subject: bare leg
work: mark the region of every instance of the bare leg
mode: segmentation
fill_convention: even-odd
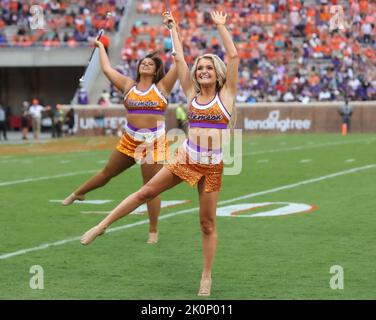
[[[198,185],[200,209],[200,223],[202,235],[203,263],[203,269],[199,292],[198,295],[203,296],[209,296],[211,292],[211,271],[215,256],[217,244],[216,219],[216,210],[219,191],[209,192],[204,192],[204,179],[201,179]]]
[[[90,243],[99,235],[104,233],[107,227],[116,221],[130,213],[142,204],[149,201],[157,196],[164,191],[169,189],[183,181],[180,178],[172,173],[167,168],[162,168],[149,182],[136,192],[126,198],[104,219],[96,226],[85,233],[81,239],[81,243],[85,245]]]
[[[76,200],[83,200],[85,194],[93,190],[103,186],[107,184],[112,178],[118,175],[135,164],[135,160],[131,157],[124,154],[115,149],[111,155],[108,162],[104,168],[99,172],[93,176],[86,182],[77,189],[69,196],[63,201],[63,205],[68,205],[72,204]]]
[[[147,203],[148,212],[149,216],[149,238],[147,242],[151,244],[158,242],[158,217],[160,213],[161,207],[161,200],[159,196],[158,196],[148,202]],[[162,164],[142,164],[141,167],[143,179],[145,184],[162,168]]]

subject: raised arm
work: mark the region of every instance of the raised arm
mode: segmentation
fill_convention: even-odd
[[[233,42],[230,34],[225,25],[226,23],[227,14],[217,11],[211,12],[212,21],[216,24],[221,39],[223,43],[228,60],[227,67],[226,81],[224,87],[227,92],[235,96],[236,92],[237,85],[238,79],[238,73],[239,59],[238,55],[237,50]]]
[[[123,93],[124,93],[128,92],[135,82],[130,78],[123,75],[112,67],[108,58],[107,54],[103,45],[100,41],[96,40],[95,39],[95,44],[98,48],[99,52],[100,62],[102,70],[110,82],[119,90]]]
[[[188,100],[192,100],[195,95],[194,87],[190,76],[190,72],[188,67],[184,58],[183,46],[179,36],[176,23],[173,17],[168,11],[163,14],[163,22],[168,28],[168,24],[171,28],[172,39],[176,52],[175,58],[175,62],[179,79],[184,93]]]
[[[167,73],[159,82],[157,86],[160,87],[161,87],[162,91],[166,93],[168,96],[171,92],[171,91],[173,88],[178,77],[178,73],[176,65],[174,60],[172,61],[174,62],[170,69]]]

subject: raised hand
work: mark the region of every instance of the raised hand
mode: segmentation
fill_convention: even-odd
[[[162,14],[163,18],[163,23],[166,27],[170,29],[171,28],[176,25],[176,23],[171,13],[167,11]]]
[[[210,13],[213,21],[216,25],[225,25],[227,16],[227,14],[226,14],[221,11],[214,11]]]
[[[101,46],[103,46],[103,43],[98,40],[97,41],[97,37],[94,41],[94,45],[99,48]]]

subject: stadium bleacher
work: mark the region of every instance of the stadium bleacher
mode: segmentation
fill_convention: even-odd
[[[33,46],[60,47],[64,46],[73,47],[80,45],[88,46],[88,38],[95,36],[100,28],[105,28],[108,32],[117,31],[119,22],[124,11],[124,1],[114,0],[95,1],[85,0],[78,0],[68,1],[64,0],[38,1],[34,0],[30,1],[4,0],[0,0],[0,47],[28,47]],[[31,27],[33,16],[29,9],[34,5],[38,5],[42,8],[45,25],[45,29],[39,29],[33,30]],[[112,13],[112,19],[106,22],[106,12]]]
[[[228,25],[231,30],[241,58],[238,102],[249,102],[298,101],[302,102],[343,100],[344,95],[351,100],[376,100],[376,26],[376,2],[365,0],[338,1],[334,0],[281,0],[213,1],[175,1],[170,1],[170,9],[178,21],[188,64],[192,64],[195,58],[205,52],[211,52],[223,57],[224,53],[215,36],[215,32],[208,13],[212,10],[225,10],[229,15]],[[171,44],[168,31],[161,24],[160,14],[164,9],[164,3],[156,0],[144,0],[137,5],[137,16],[130,35],[124,40],[124,47],[121,53],[122,63],[116,67],[133,78],[137,61],[149,51],[160,50],[162,58],[168,63]],[[330,30],[330,8],[334,5],[341,5],[346,13],[346,22],[344,30],[338,29]],[[171,98],[172,102],[185,101],[180,86],[176,86]],[[118,95],[111,87],[113,99],[117,101]]]
[[[218,39],[216,30],[211,21],[210,10],[223,10],[229,14],[228,26],[231,31],[241,58],[237,102],[291,102],[330,101],[343,100],[345,95],[350,100],[376,100],[376,2],[368,0],[247,0],[216,1],[198,0],[169,0],[170,9],[179,23],[180,33],[184,43],[185,57],[190,66],[196,57],[206,52],[211,52],[225,58],[223,48]],[[156,0],[131,1],[119,0],[74,0],[70,1],[62,0],[38,1],[0,0],[0,48],[13,49],[28,47],[34,56],[26,67],[48,67],[48,63],[33,65],[33,61],[46,61],[48,52],[52,67],[70,65],[83,67],[86,60],[86,53],[82,51],[69,61],[62,59],[61,64],[56,64],[61,57],[55,54],[76,46],[76,51],[92,45],[90,41],[97,33],[99,28],[106,27],[111,39],[110,58],[117,70],[134,78],[138,60],[150,52],[158,50],[168,69],[171,63],[170,53],[172,45],[168,30],[162,25],[161,13],[165,10],[165,2]],[[37,4],[42,5],[47,25],[45,29],[37,30],[30,29],[30,6]],[[341,5],[344,11],[345,28],[331,30],[331,17],[330,8],[334,5]],[[100,92],[109,86],[107,79],[98,77],[89,93],[89,100],[94,103],[98,100]],[[170,97],[170,103],[184,102],[185,98],[178,82]],[[15,98],[3,97],[17,114],[21,102]],[[111,103],[121,103],[121,94],[111,87]],[[104,21],[107,10],[113,14],[113,19],[105,26]],[[131,25],[119,29],[119,21],[125,21]],[[10,58],[18,56],[20,52],[7,51]],[[74,91],[63,102],[71,101]],[[47,95],[45,99],[54,102],[53,97]],[[39,51],[31,50],[40,48],[49,50]],[[125,10],[127,3],[132,10]],[[130,11],[127,18],[125,11]],[[17,61],[12,61],[14,67]]]

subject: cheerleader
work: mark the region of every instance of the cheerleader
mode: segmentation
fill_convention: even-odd
[[[221,189],[223,166],[221,145],[222,141],[222,131],[227,128],[234,113],[239,60],[237,51],[229,33],[225,26],[227,15],[221,12],[212,12],[211,17],[216,26],[225,48],[227,57],[227,67],[218,56],[211,54],[206,54],[197,58],[190,73],[183,55],[183,48],[179,38],[176,24],[171,14],[167,12],[164,15],[164,24],[170,24],[176,51],[175,61],[180,81],[188,102],[188,113],[189,127],[188,138],[178,150],[170,163],[166,165],[146,184],[138,191],[132,194],[125,199],[104,219],[97,225],[85,233],[80,240],[83,245],[89,244],[98,236],[104,233],[110,224],[128,214],[142,204],[184,180],[192,186],[197,184],[200,206],[199,213],[202,238],[203,260],[203,267],[198,294],[200,296],[210,296],[212,280],[211,271],[215,256],[217,243],[216,220],[216,209],[218,197]]]
[[[106,76],[114,86],[124,94],[124,105],[128,112],[125,132],[112,153],[105,167],[78,188],[63,201],[63,205],[67,206],[78,200],[83,201],[87,193],[105,185],[113,178],[133,166],[136,162],[140,162],[143,182],[146,183],[162,168],[162,164],[167,158],[168,153],[165,135],[165,113],[168,103],[167,97],[170,93],[177,79],[177,70],[174,63],[166,75],[163,62],[154,52],[148,55],[139,61],[137,68],[137,76],[135,80],[123,75],[111,66],[103,44],[96,40],[95,44],[99,49],[101,68]],[[149,235],[147,243],[158,243],[158,231],[157,227],[161,204],[160,196],[148,200],[147,205],[149,216]]]

